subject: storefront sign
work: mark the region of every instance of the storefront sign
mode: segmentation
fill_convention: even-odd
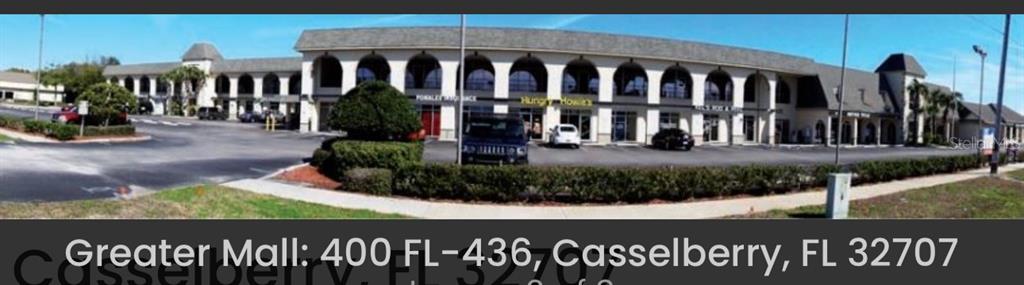
[[[870,114],[866,113],[858,112],[847,112],[846,115],[846,117],[858,118],[869,118],[871,117]]]
[[[703,105],[699,106],[695,106],[695,109],[699,111],[714,112],[732,112],[736,109],[735,108],[734,106],[724,105]]]
[[[551,105],[553,100],[549,99],[545,97],[533,96],[525,96],[520,98],[520,103],[523,105],[527,105],[545,107]]]
[[[458,96],[433,95],[416,95],[416,100],[419,101],[443,102],[458,102]],[[463,99],[464,102],[473,102],[477,101],[476,96],[464,96]]]
[[[593,101],[591,99],[585,98],[569,97],[565,97],[561,99],[560,104],[564,106],[585,107],[589,107],[593,105]]]

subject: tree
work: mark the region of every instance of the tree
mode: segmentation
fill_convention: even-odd
[[[124,123],[121,119],[121,114],[125,113],[136,108],[137,101],[132,92],[119,85],[104,82],[92,85],[83,92],[76,100],[76,104],[85,101],[89,101],[89,122],[105,126],[109,126],[111,122]]]
[[[105,82],[106,80],[102,74],[103,66],[95,63],[79,63],[74,62],[66,64],[52,66],[41,73],[40,80],[44,85],[52,86],[55,88],[59,85],[64,87],[65,100],[69,101],[73,101],[88,88],[97,83]]]
[[[367,140],[400,140],[421,129],[422,125],[414,108],[405,95],[384,81],[368,81],[361,84],[341,97],[332,110],[329,121],[329,126],[346,132],[349,138]]]
[[[935,133],[937,119],[937,115],[942,108],[943,110],[943,103],[945,99],[946,93],[939,89],[934,89],[924,93],[925,102],[924,111],[931,123],[929,132],[933,137]]]
[[[175,96],[181,102],[180,105],[182,110],[178,115],[190,115],[185,111],[189,110],[188,99],[194,97],[204,85],[208,76],[205,71],[193,65],[184,65],[175,68],[160,76],[161,80],[174,83],[176,85],[181,84],[182,88]]]
[[[910,100],[909,107],[912,112],[913,116],[916,118],[918,114],[922,111],[922,107],[921,101],[922,97],[928,96],[928,87],[915,79],[906,87]],[[916,132],[912,132],[912,134],[916,134]],[[916,130],[916,125],[914,127]]]
[[[24,73],[32,73],[30,70],[21,68],[12,67],[5,70],[5,71],[9,72]]]

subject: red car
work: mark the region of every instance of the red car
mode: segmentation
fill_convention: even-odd
[[[78,114],[78,110],[77,106],[66,106],[61,108],[61,110],[56,113],[52,114],[52,120],[57,122],[64,123],[69,123],[76,124],[80,123],[81,115]],[[116,122],[110,122],[116,124],[125,124],[128,120],[126,111],[119,114]]]

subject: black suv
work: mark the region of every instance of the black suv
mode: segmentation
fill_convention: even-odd
[[[227,120],[228,116],[227,112],[221,111],[216,107],[200,107],[197,111],[197,118],[201,120]]]
[[[681,148],[688,151],[694,146],[694,142],[693,137],[683,130],[675,128],[664,129],[656,133],[652,138],[651,145],[656,148],[668,150]]]
[[[528,164],[528,142],[523,123],[518,117],[510,116],[472,116],[466,121],[463,139],[463,146],[461,152],[463,162],[468,163]]]

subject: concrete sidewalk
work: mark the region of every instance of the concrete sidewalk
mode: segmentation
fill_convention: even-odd
[[[779,209],[787,209],[810,205],[824,204],[826,193],[822,190],[779,195],[718,200],[659,204],[613,205],[545,206],[495,204],[477,204],[450,202],[437,202],[406,198],[384,197],[303,187],[265,179],[246,179],[223,184],[225,186],[285,198],[343,208],[371,210],[384,213],[393,213],[428,219],[692,219],[713,218]],[[956,182],[986,176],[988,172],[987,168],[965,172],[917,178],[878,184],[853,187],[851,200],[864,199],[914,189]],[[1024,169],[1024,163],[1001,167],[1001,172]]]

